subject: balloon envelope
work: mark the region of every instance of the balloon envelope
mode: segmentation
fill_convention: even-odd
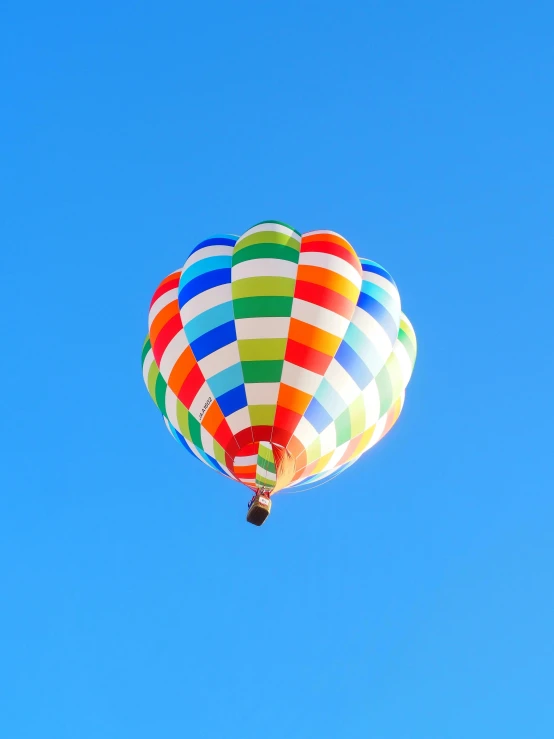
[[[149,332],[142,351],[144,380],[172,435],[187,451],[217,471],[253,489],[280,490],[320,482],[345,470],[389,431],[400,415],[417,352],[415,332],[401,309],[400,296],[391,275],[377,263],[358,257],[352,246],[336,232],[318,231],[303,234],[284,224],[268,220],[251,228],[241,236],[223,235],[206,239],[193,249],[183,267],[163,279],[153,296],[149,316]]]

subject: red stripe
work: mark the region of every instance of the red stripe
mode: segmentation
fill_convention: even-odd
[[[301,280],[297,280],[295,288],[294,297],[315,304],[332,311],[350,320],[354,311],[355,304],[342,295],[328,288]]]
[[[237,454],[243,457],[257,455],[259,450],[259,444],[252,442],[252,438],[250,435],[249,441],[246,445],[241,447]]]
[[[154,294],[150,304],[150,308],[155,303],[157,299],[170,290],[178,288],[180,276],[179,275],[176,277],[170,276],[159,285]]]
[[[220,424],[217,429],[214,435],[214,438],[220,445],[226,451],[230,445],[234,442],[234,438],[230,428],[227,421],[224,419]]]
[[[243,429],[235,434],[235,438],[238,445],[242,453],[242,448],[247,445],[252,443],[252,432],[250,427],[246,427],[248,428]]]
[[[273,429],[272,438],[272,442],[281,446],[286,447],[291,437],[291,432],[283,428],[274,426]]]
[[[270,441],[273,428],[273,426],[265,426],[259,425],[252,427],[253,436],[255,441]]]
[[[183,328],[181,318],[179,314],[177,314],[167,322],[157,335],[155,342],[153,342],[152,348],[155,359],[158,366],[160,365],[162,357],[169,343]]]
[[[255,472],[251,473],[242,472],[241,470],[240,474],[236,469],[234,473],[241,481],[248,480],[255,480],[256,478],[256,474]]]
[[[187,376],[178,394],[179,398],[188,410],[189,409],[200,388],[201,388],[204,382],[204,377],[198,365],[196,363]]]
[[[285,360],[300,367],[307,369],[323,376],[332,360],[332,357],[309,347],[289,339],[286,348]]]
[[[340,258],[352,265],[362,277],[362,269],[359,261],[350,251],[336,243],[325,241],[312,241],[308,242],[302,241],[301,249],[301,253],[315,252],[331,254]]]
[[[302,415],[285,407],[277,406],[274,425],[289,432],[289,436],[291,437],[300,422]]]
[[[233,466],[233,459],[231,455],[227,452],[225,452],[225,459],[226,465],[231,474],[235,474],[233,472],[234,467]]]

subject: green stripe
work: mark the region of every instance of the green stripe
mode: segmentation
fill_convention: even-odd
[[[411,336],[405,331],[401,328],[399,329],[398,338],[403,345],[407,352],[411,362],[414,366],[416,357],[416,348]]]
[[[264,459],[262,459],[258,461],[258,466],[261,467],[264,471],[269,472],[275,474],[276,470],[274,462]]]
[[[222,465],[226,467],[227,464],[225,456],[225,451],[218,442],[214,440],[214,456],[216,460]]]
[[[245,261],[262,258],[269,258],[286,260],[297,264],[299,260],[299,251],[287,245],[281,245],[266,243],[256,243],[239,250],[233,257],[232,262],[233,266]]]
[[[321,457],[321,444],[320,439],[321,438],[317,437],[308,448],[306,451],[307,457],[307,464],[311,463],[315,461]]]
[[[258,449],[258,457],[265,460],[272,461],[274,460],[272,449],[264,444],[264,442],[260,442]]]
[[[295,233],[301,238],[302,234],[291,226],[291,225],[284,222],[273,220],[267,220],[256,224],[250,228],[255,228],[262,225],[267,224],[273,224],[282,226],[285,228],[289,229]]]
[[[335,422],[336,432],[336,446],[338,447],[351,439],[351,426],[349,408],[342,412]]]
[[[262,477],[261,475],[257,475],[256,480],[257,484],[265,487],[269,487],[273,488],[276,484],[276,480],[271,480],[267,478]]]
[[[265,360],[280,360],[284,359],[287,342],[287,338],[274,338],[270,339],[238,339],[238,344],[239,354],[242,362]]]
[[[156,378],[155,391],[155,400],[157,405],[159,409],[163,415],[167,415],[166,410],[165,400],[167,384],[160,372]]]
[[[276,410],[276,404],[271,405],[248,405],[252,425],[255,426],[259,425],[264,426],[272,426],[274,422]]]
[[[244,381],[245,383],[276,382],[280,382],[282,374],[283,360],[254,361],[242,361],[242,366]]]
[[[178,429],[183,436],[189,441],[191,441],[191,437],[189,427],[189,420],[190,414],[182,402],[177,398],[176,409],[176,413],[178,424]]]
[[[198,448],[203,449],[201,438],[201,426],[199,422],[189,412],[189,425],[191,440]]]
[[[151,344],[150,340],[149,335],[148,335],[143,345],[142,352],[141,364],[144,364],[145,359],[147,355],[151,348]]]
[[[293,297],[296,282],[294,279],[285,277],[251,277],[242,279],[232,282],[232,294],[233,300],[241,298],[265,296],[284,296]]]
[[[391,387],[392,397],[395,401],[400,395],[404,387],[404,383],[401,365],[395,354],[392,353],[386,363],[389,373]]]
[[[391,407],[393,400],[392,387],[388,367],[389,359],[383,368],[378,374],[375,379],[379,393],[380,403],[380,417],[386,413]]]
[[[290,317],[292,310],[293,297],[267,296],[263,297],[240,298],[233,301],[234,319],[258,317]]]
[[[153,361],[148,372],[147,380],[147,384],[148,390],[151,396],[156,404],[156,383],[159,372],[157,365]]]
[[[300,242],[299,237],[289,234],[273,231],[259,231],[238,240],[233,249],[233,265],[234,263],[235,255],[241,250],[249,246],[262,243],[284,245],[294,249],[298,252],[300,251]]]
[[[351,438],[354,438],[364,432],[366,419],[365,406],[364,400],[362,394],[349,406],[351,429]]]

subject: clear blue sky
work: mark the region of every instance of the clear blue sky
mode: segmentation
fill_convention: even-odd
[[[552,454],[552,306],[554,162],[554,12],[547,2],[293,2],[136,3],[95,1],[5,4],[0,20],[3,59],[0,102],[2,366],[2,492],[0,498],[0,736],[10,739],[212,739],[551,739],[554,735],[554,576]],[[394,275],[419,339],[419,354],[401,422],[378,447],[342,477],[312,492],[278,498],[269,524],[258,530],[243,522],[248,494],[194,461],[170,439],[142,383],[140,363],[149,299],[160,278],[183,263],[191,246],[215,232],[236,232],[266,218],[287,221],[301,231],[324,228],[342,232],[361,254],[382,263]]]

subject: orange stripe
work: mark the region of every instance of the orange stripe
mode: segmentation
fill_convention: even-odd
[[[316,350],[332,357],[335,355],[342,341],[342,338],[316,327],[291,317],[289,332],[289,339],[298,343]]]
[[[202,420],[201,424],[213,437],[224,418],[223,414],[217,402],[214,401],[207,410]]]
[[[193,354],[191,347],[189,345],[178,359],[171,370],[168,380],[168,384],[171,390],[177,395],[179,394],[186,378],[192,369],[196,364],[196,360]]]
[[[149,332],[152,345],[155,343],[159,334],[165,325],[174,317],[179,314],[178,300],[172,301],[159,312],[153,321]]]
[[[304,281],[322,286],[330,289],[345,297],[355,304],[358,300],[360,289],[349,280],[336,272],[320,267],[308,265],[299,265],[297,275],[297,281]]]
[[[234,469],[235,474],[240,477],[241,475],[244,476],[255,475],[257,467],[257,465],[250,466],[246,467],[235,466]]]
[[[311,395],[285,384],[281,384],[277,401],[277,408],[282,407],[302,415],[306,410],[312,398]]]
[[[319,232],[321,233],[312,234],[307,236],[305,235],[302,236],[302,241],[308,243],[316,241],[326,241],[337,244],[347,249],[351,253],[357,256],[357,255],[353,247],[342,237],[336,234],[325,232]]]

